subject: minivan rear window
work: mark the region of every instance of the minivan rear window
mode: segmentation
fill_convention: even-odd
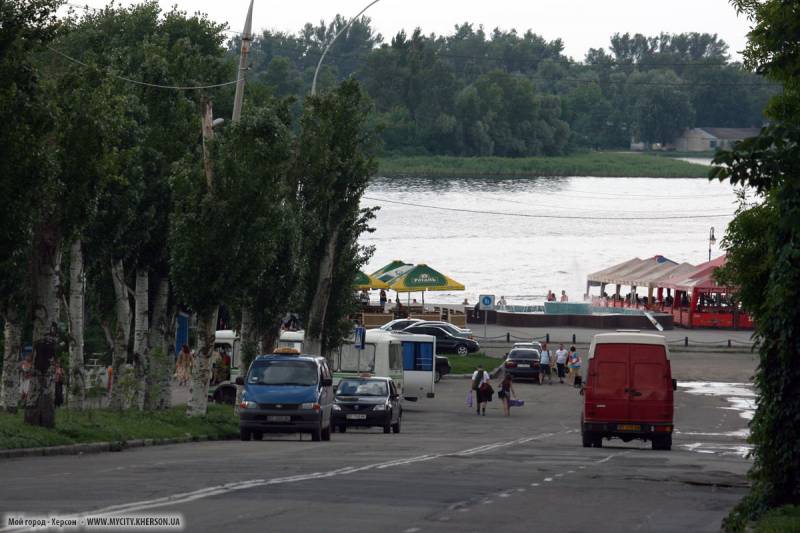
[[[248,383],[264,385],[305,386],[315,385],[318,381],[319,373],[315,364],[308,361],[257,361],[252,367],[248,376]]]

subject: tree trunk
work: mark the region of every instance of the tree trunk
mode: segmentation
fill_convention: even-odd
[[[82,246],[82,242],[79,237],[72,244],[70,248],[70,268],[69,279],[70,283],[68,308],[69,312],[69,374],[67,394],[67,405],[74,409],[83,409],[86,389],[84,363],[84,309],[85,289],[84,262]]]
[[[110,408],[119,410],[123,409],[126,403],[125,399],[127,391],[123,389],[122,372],[127,359],[127,352],[130,335],[131,317],[131,311],[127,286],[125,282],[123,261],[119,260],[112,260],[111,267],[112,282],[114,286],[116,322],[113,337],[112,362],[112,383],[110,403]]]
[[[207,412],[209,382],[211,377],[211,358],[214,347],[216,327],[218,316],[218,309],[216,306],[211,312],[198,313],[198,348],[192,366],[191,396],[188,407],[187,415],[192,417],[197,416],[205,416]]]
[[[46,427],[53,427],[55,423],[54,384],[54,361],[58,339],[59,291],[59,270],[61,262],[61,235],[57,226],[42,224],[37,228],[32,259],[33,303],[33,355],[32,376],[29,394],[26,400],[25,415],[25,423]]]
[[[150,365],[145,380],[145,408],[149,410],[166,409],[171,406],[171,379],[173,367],[172,355],[169,340],[173,318],[169,309],[169,279],[161,278],[157,284],[157,290],[153,307],[152,318],[148,340]]]
[[[246,305],[242,309],[242,315],[240,332],[241,344],[239,365],[242,375],[244,375],[253,359],[258,353],[258,343],[259,333],[257,330],[254,319],[254,313]]]
[[[10,303],[4,313],[4,352],[2,381],[0,393],[0,403],[8,413],[16,413],[20,398],[20,359],[22,330],[18,313]]]
[[[330,296],[333,279],[333,273],[335,262],[336,249],[338,241],[339,227],[335,226],[330,232],[320,264],[316,291],[309,310],[306,326],[304,344],[304,351],[309,354],[322,355],[326,313]]]
[[[144,408],[145,398],[146,381],[150,366],[150,352],[148,343],[149,323],[149,272],[144,269],[137,269],[136,274],[134,303],[135,307],[133,351],[133,358],[135,374],[135,387],[134,406],[140,410]]]

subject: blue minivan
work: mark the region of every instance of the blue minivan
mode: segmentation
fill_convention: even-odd
[[[330,440],[332,407],[334,399],[332,376],[326,359],[318,356],[302,355],[293,350],[279,350],[284,353],[258,356],[251,365],[245,378],[239,377],[235,382],[243,387],[239,411],[241,440],[248,441],[252,438],[260,441],[265,433],[310,433],[313,441]]]

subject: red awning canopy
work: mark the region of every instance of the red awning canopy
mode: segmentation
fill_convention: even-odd
[[[727,256],[723,255],[711,261],[698,265],[693,271],[675,276],[669,278],[660,282],[658,285],[664,288],[670,288],[675,290],[691,292],[695,289],[705,292],[724,291],[730,290],[730,288],[717,283],[714,277],[715,270],[725,265]]]

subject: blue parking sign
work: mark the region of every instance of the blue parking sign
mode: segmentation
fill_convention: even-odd
[[[356,349],[363,350],[365,347],[365,335],[366,329],[360,326],[355,328],[354,333],[354,346]]]

